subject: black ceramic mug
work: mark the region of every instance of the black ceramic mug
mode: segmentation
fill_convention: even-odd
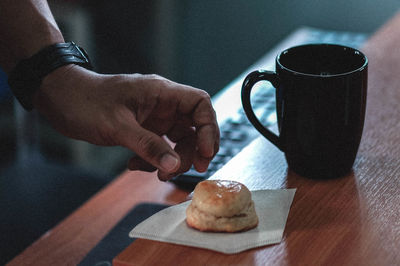
[[[309,44],[290,48],[280,53],[276,59],[276,72],[263,70],[255,71],[247,75],[242,86],[242,105],[249,120],[262,135],[284,152],[289,169],[300,175],[312,178],[330,178],[339,177],[347,174],[351,171],[359,146],[363,129],[366,105],[368,60],[364,54],[354,48],[330,44]],[[252,108],[250,98],[252,88],[258,81],[267,80],[276,88],[276,104],[279,135],[274,134],[259,121]]]

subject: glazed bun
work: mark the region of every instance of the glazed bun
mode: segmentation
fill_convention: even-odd
[[[189,226],[202,231],[227,232],[233,232],[249,230],[257,226],[258,222],[258,218],[256,214],[253,200],[251,198],[251,194],[246,186],[236,181],[218,180],[207,180],[199,183],[195,188],[192,201],[186,211],[186,221]]]

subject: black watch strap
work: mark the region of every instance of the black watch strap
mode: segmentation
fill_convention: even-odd
[[[33,110],[33,97],[35,93],[40,87],[43,78],[52,71],[64,65],[71,64],[76,64],[91,70],[92,66],[86,51],[72,42],[67,43],[59,43],[51,45],[43,49],[28,59],[21,60],[11,72],[8,78],[9,85],[14,95],[26,110]]]

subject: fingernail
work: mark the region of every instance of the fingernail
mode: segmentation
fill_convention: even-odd
[[[170,172],[176,169],[177,166],[179,161],[178,160],[177,158],[168,153],[164,155],[163,156],[160,162],[161,166],[165,171]]]

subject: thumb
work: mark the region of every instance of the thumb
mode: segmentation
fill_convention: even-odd
[[[140,157],[155,167],[165,172],[172,173],[178,170],[180,166],[180,157],[163,138],[157,135],[152,132],[145,129],[138,125],[137,125],[129,130],[125,130],[120,136],[120,141],[121,145],[126,147],[132,150]]]

